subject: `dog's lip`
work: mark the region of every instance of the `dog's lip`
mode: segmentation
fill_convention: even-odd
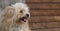
[[[20,18],[20,20],[26,22],[27,18],[28,17],[24,17]]]

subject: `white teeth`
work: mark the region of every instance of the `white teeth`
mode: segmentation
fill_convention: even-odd
[[[23,20],[26,21],[26,19]]]
[[[24,21],[25,23],[27,19],[24,19]]]

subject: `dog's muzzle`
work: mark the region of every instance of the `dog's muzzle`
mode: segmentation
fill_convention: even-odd
[[[25,14],[27,15],[21,18],[18,19],[25,22],[28,20],[29,17],[29,14]]]

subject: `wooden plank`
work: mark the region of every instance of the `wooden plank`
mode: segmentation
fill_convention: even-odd
[[[60,16],[60,10],[30,10],[31,15],[34,16]]]
[[[28,4],[60,4],[60,2],[25,2]]]
[[[37,9],[35,8],[44,9],[58,9],[59,8],[60,10],[60,4],[28,4],[28,6],[32,9],[33,8]]]
[[[60,2],[60,0],[25,0],[30,3],[31,2]]]
[[[42,0],[26,0],[26,2],[40,2]]]
[[[56,28],[60,28],[60,22],[51,22],[47,23],[30,23],[31,30],[32,29],[49,29]]]
[[[60,28],[55,28],[51,29],[44,29],[32,30],[33,31],[60,31]]]
[[[54,22],[60,22],[60,16],[31,16],[30,20],[28,21],[31,22],[38,22],[42,23],[43,21],[43,23]]]

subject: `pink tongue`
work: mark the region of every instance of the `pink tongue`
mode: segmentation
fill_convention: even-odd
[[[24,22],[26,22],[26,19],[24,19]]]

